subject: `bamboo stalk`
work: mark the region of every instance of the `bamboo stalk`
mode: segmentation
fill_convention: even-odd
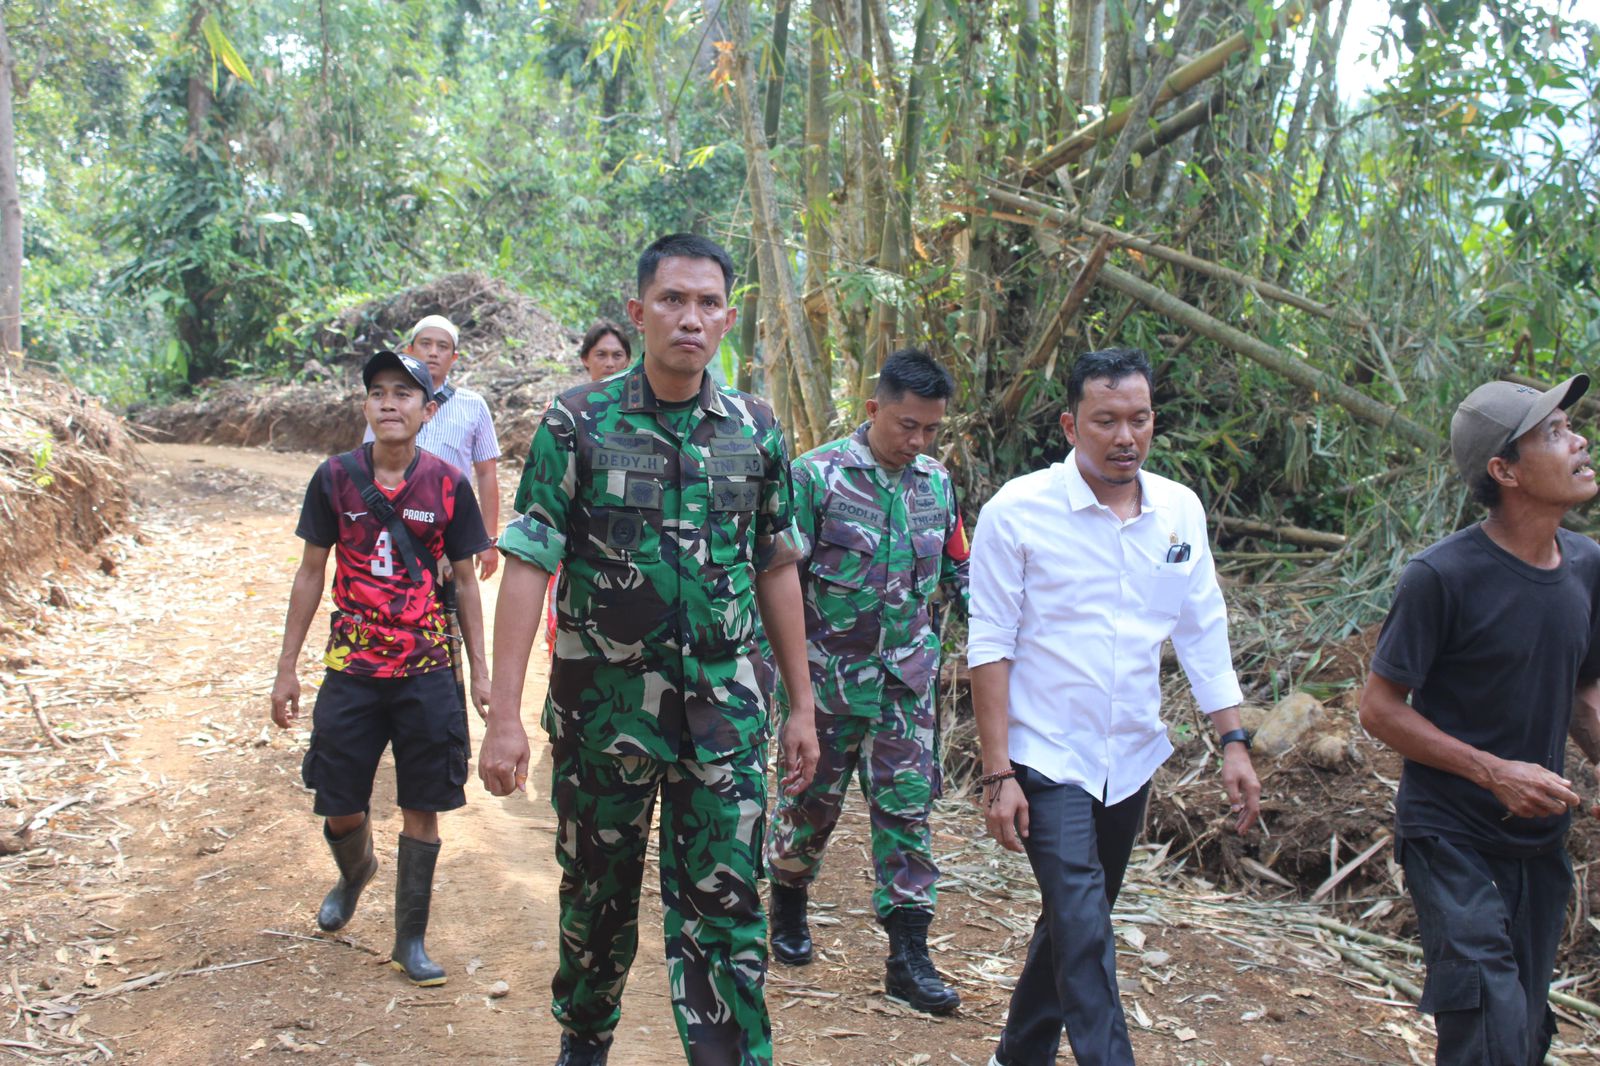
[[[1091,235],[1112,237],[1119,245],[1200,273],[1246,287],[1266,299],[1286,304],[1357,329],[1365,329],[1369,321],[1363,315],[1323,303],[1283,288],[1263,279],[1238,271],[1174,248],[1137,237],[1104,224],[1042,202],[1034,198],[991,185],[984,190],[991,200],[1038,218],[1076,227]]]
[[[1057,167],[1075,160],[1103,139],[1117,134],[1127,124],[1131,109],[1123,109],[1089,124],[1055,145],[1046,149],[1029,166],[1024,178],[1024,184],[1033,184],[1049,176]],[[1234,56],[1246,50],[1253,36],[1253,31],[1241,30],[1168,75],[1152,106],[1159,107],[1221,71]],[[1274,36],[1299,20],[1307,12],[1304,0],[1291,0],[1278,11],[1270,30]],[[1321,8],[1328,0],[1312,0],[1312,8]]]
[[[1442,451],[1445,442],[1442,436],[1377,400],[1337,380],[1332,375],[1208,315],[1184,301],[1117,267],[1107,264],[1101,269],[1100,280],[1109,287],[1130,297],[1168,318],[1213,340],[1301,386],[1317,393],[1342,407],[1358,419],[1392,433],[1408,443],[1430,452]]]
[[[1276,541],[1319,548],[1342,549],[1348,542],[1346,535],[1307,529],[1291,525],[1277,525],[1263,521],[1225,516],[1218,516],[1212,521],[1222,531],[1238,535],[1259,537]]]
[[[1003,395],[998,406],[1002,424],[1008,424],[1014,419],[1033,374],[1044,364],[1057,345],[1065,328],[1091,291],[1096,276],[1103,265],[1112,242],[1102,235],[1088,256],[1068,292],[1034,347],[1027,355]]]
[[[1375,960],[1357,948],[1345,944],[1329,943],[1329,947],[1355,966],[1385,981],[1399,991],[1414,1000],[1420,1000],[1423,990],[1416,982]]]

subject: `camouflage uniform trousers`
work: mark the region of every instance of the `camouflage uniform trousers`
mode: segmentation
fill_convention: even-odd
[[[721,762],[663,761],[646,756],[616,756],[561,744],[554,754],[552,802],[558,821],[557,855],[561,866],[559,964],[553,984],[553,1014],[562,1027],[581,1036],[604,1039],[618,1025],[622,993],[638,944],[637,919],[648,832],[658,790],[662,803],[659,838],[661,892],[668,973],[676,1024],[689,1062],[699,1066],[766,1066],[772,1059],[770,1024],[763,993],[767,967],[766,922],[757,885],[765,826],[766,778],[761,748],[746,749]]]
[[[873,904],[881,921],[895,908],[934,910],[938,870],[932,855],[929,817],[934,791],[934,723],[931,696],[919,696],[905,686],[886,684],[878,716],[838,714],[819,702],[816,709],[816,727],[821,754],[815,778],[804,794],[779,797],[767,858],[770,877],[791,888],[808,886],[818,873],[826,844],[839,818],[852,771],[856,773],[870,812],[871,842],[876,881]]]

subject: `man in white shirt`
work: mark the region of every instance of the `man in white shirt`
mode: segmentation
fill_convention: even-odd
[[[417,435],[416,445],[453,465],[474,483],[484,524],[492,539],[498,535],[499,495],[497,461],[501,454],[488,405],[480,394],[469,388],[448,383],[448,373],[459,358],[459,329],[443,315],[428,315],[418,321],[409,332],[403,351],[422,362],[430,372],[439,410]],[[488,580],[498,568],[499,556],[494,546],[476,556],[480,579]],[[366,431],[364,441],[375,440],[370,426]]]
[[[983,508],[977,524],[970,567],[971,614],[968,655],[983,764],[982,790],[989,832],[1007,849],[1026,852],[1042,893],[1042,909],[991,1066],[1032,1066],[1055,1062],[1063,1027],[1080,1066],[1118,1066],[1134,1062],[1117,986],[1111,912],[1143,815],[1152,775],[1173,750],[1159,716],[1161,647],[1170,636],[1198,703],[1221,733],[1222,777],[1240,833],[1258,819],[1260,790],[1238,714],[1241,693],[1231,661],[1226,614],[1208,542],[1203,508],[1191,489],[1141,469],[1153,437],[1152,370],[1137,348],[1085,353],[1071,371],[1062,428],[1073,449],[1062,463],[1009,481]]]

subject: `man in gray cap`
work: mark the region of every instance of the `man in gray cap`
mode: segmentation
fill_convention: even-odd
[[[1546,391],[1501,381],[1484,384],[1462,401],[1451,422],[1451,452],[1458,470],[1488,517],[1426,549],[1405,566],[1378,642],[1360,705],[1362,726],[1405,758],[1396,802],[1396,844],[1419,919],[1427,974],[1419,1009],[1436,1017],[1438,1066],[1525,1066],[1542,1062],[1556,1028],[1546,1000],[1573,879],[1563,842],[1580,797],[1562,771],[1568,734],[1592,762],[1600,759],[1600,546],[1560,525],[1565,514],[1597,493],[1587,442],[1570,425],[1568,411],[1587,390],[1588,377],[1580,374]]]

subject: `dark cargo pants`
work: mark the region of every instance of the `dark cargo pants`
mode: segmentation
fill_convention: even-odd
[[[656,798],[660,793],[659,861],[668,975],[676,1024],[689,1062],[698,1066],[765,1066],[771,1062],[771,1032],[763,994],[767,965],[766,922],[758,890],[765,823],[766,780],[761,748],[753,748],[716,763],[616,756],[565,746],[554,751],[552,801],[558,820],[557,856],[561,866],[559,963],[553,985],[553,1014],[564,1029],[584,1038],[605,1039],[616,1029],[625,981],[637,948],[637,919],[647,840]]]
[[[1400,849],[1408,886],[1417,910],[1427,972],[1419,1009],[1434,1016],[1438,1037],[1437,1066],[1536,1066],[1543,1061],[1556,1028],[1546,1000],[1564,924],[1573,876],[1564,848],[1529,858],[1512,858],[1481,852],[1467,845],[1427,837],[1403,839]]]

